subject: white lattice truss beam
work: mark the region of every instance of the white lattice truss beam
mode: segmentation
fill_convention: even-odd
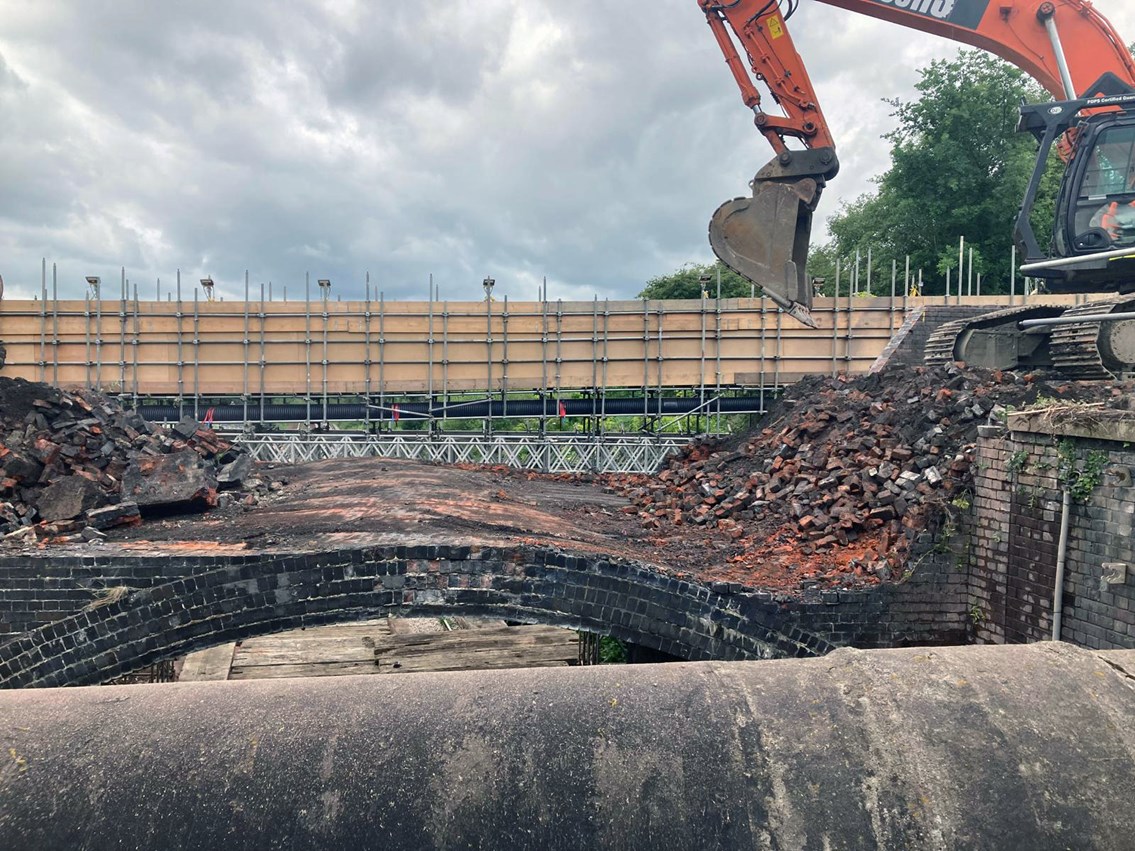
[[[602,437],[586,436],[495,435],[490,436],[320,435],[260,435],[239,437],[238,441],[256,460],[284,464],[296,464],[333,458],[385,457],[453,464],[499,465],[551,473],[584,472],[648,473],[658,470],[665,458],[688,444],[694,438],[679,435]]]

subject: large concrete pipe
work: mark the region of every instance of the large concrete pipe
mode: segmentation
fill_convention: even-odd
[[[723,663],[23,691],[0,694],[3,766],[0,770],[0,846],[8,848],[569,849],[1132,848],[1135,831],[1135,651],[1091,652],[1056,643],[1030,646],[835,652],[821,659]]]

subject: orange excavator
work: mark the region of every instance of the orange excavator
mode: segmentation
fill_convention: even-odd
[[[1039,143],[1036,165],[1017,217],[1015,238],[1024,259],[1021,272],[1044,281],[1047,292],[1106,292],[1124,294],[1135,292],[1135,60],[1114,28],[1087,0],[812,0],[943,37],[992,52],[1030,74],[1056,98],[1054,102],[1021,106],[1020,130],[1032,133]],[[776,153],[751,181],[752,196],[725,202],[713,216],[708,233],[713,251],[730,268],[755,283],[785,311],[811,328],[812,289],[804,274],[813,214],[824,186],[840,170],[835,144],[804,64],[793,43],[787,23],[801,0],[698,0],[759,130]],[[926,350],[928,362],[958,360],[991,367],[1054,366],[1083,379],[1135,373],[1135,298],[1118,298],[1073,308],[1036,307],[1002,311],[947,325],[934,334]],[[1053,232],[1042,249],[1029,218],[1051,153],[1055,151],[1065,162]],[[763,83],[782,114],[766,113],[756,82]]]

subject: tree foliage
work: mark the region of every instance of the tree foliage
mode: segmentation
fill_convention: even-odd
[[[884,137],[891,145],[891,166],[877,181],[877,190],[850,203],[828,221],[832,242],[814,251],[809,263],[809,273],[826,278],[828,292],[833,288],[835,258],[853,264],[857,248],[863,260],[872,248],[877,293],[889,292],[891,263],[897,263],[901,283],[906,255],[910,256],[912,273],[923,270],[926,292],[943,292],[945,270],[957,281],[959,236],[974,249],[974,270],[985,275],[984,293],[1008,287],[1013,226],[1035,159],[1036,144],[1030,135],[1015,132],[1020,102],[1048,100],[1047,94],[1022,71],[981,51],[961,51],[954,60],[936,60],[920,72],[919,97],[911,102],[889,101],[898,126]],[[1058,160],[1049,171],[1033,222],[1039,235],[1051,230],[1052,206],[1060,171]],[[846,293],[848,274],[842,274]]]
[[[645,299],[699,299],[704,291],[710,299],[716,297],[718,277],[720,273],[721,298],[749,297],[754,291],[751,283],[719,262],[709,264],[687,263],[672,273],[651,278],[637,297]],[[760,295],[759,288],[755,294]]]

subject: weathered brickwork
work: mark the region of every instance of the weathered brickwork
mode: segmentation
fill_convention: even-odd
[[[1135,467],[1135,451],[1124,443],[1018,430],[998,430],[979,439],[974,503],[975,531],[971,563],[971,616],[976,641],[1015,643],[1052,638],[1052,616],[1064,488],[1071,484],[1076,495],[1070,502],[1069,531],[1065,571],[1062,640],[1097,649],[1135,648],[1135,576],[1126,583],[1101,584],[1104,563],[1123,563],[1135,570],[1135,492],[1128,472]]]
[[[283,557],[252,556],[156,559],[115,556],[72,558],[25,557],[0,559],[0,577],[19,584],[18,597],[5,596],[9,620],[36,626],[0,645],[0,685],[10,687],[97,683],[138,667],[215,644],[286,629],[390,614],[461,614],[557,625],[599,632],[686,659],[744,659],[818,655],[844,644],[865,647],[958,643],[964,638],[964,577],[952,559],[930,550],[907,582],[864,592],[817,591],[795,601],[722,582],[706,586],[677,580],[635,564],[569,555],[549,550],[424,546],[372,548]],[[118,586],[129,591],[97,601],[90,589]]]
[[[126,586],[135,589],[149,588],[183,577],[190,569],[208,569],[208,564],[219,561],[205,558],[114,559],[92,555],[86,556],[38,557],[34,558],[0,557],[0,644],[12,637],[68,616],[96,602],[110,589]]]

